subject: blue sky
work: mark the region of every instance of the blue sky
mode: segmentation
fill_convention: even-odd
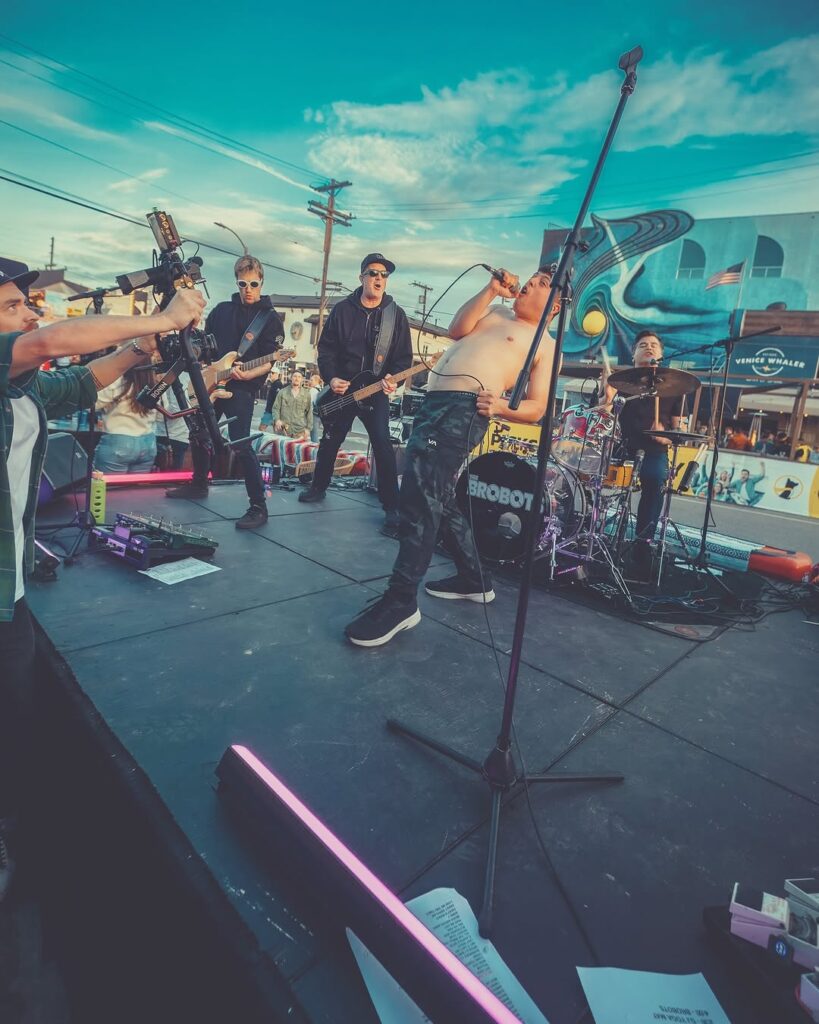
[[[311,185],[333,176],[354,182],[339,201],[356,219],[336,232],[329,277],[355,287],[360,255],[380,249],[400,266],[390,289],[409,310],[417,304],[416,280],[433,286],[432,300],[467,266],[481,260],[527,274],[536,264],[544,227],[571,224],[619,91],[618,55],[638,41],[646,50],[638,83],[591,209],[612,216],[670,204],[699,217],[819,210],[819,8],[813,0],[780,2],[600,3],[510,8],[482,3],[387,5],[234,5],[201,2],[184,17],[105,3],[89,0],[68,27],[61,6],[45,3],[33,18],[21,8],[3,14],[0,38],[0,173],[25,178],[139,219],[156,204],[171,211],[182,233],[230,249],[236,240],[212,224],[220,220],[238,232],[257,256],[298,274],[267,270],[268,291],[313,294],[321,266],[322,224],[306,211]],[[0,253],[44,264],[51,235],[56,236],[56,261],[76,280],[99,285],[150,262],[150,234],[133,225],[0,181]],[[231,285],[232,258],[203,249],[210,295],[221,300]],[[483,282],[475,271],[440,304],[449,313]]]

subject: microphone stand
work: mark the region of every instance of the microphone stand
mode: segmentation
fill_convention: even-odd
[[[84,485],[85,503],[84,510],[78,511],[72,524],[78,526],[78,533],[66,554],[64,560],[65,564],[70,566],[75,560],[82,540],[88,535],[96,524],[91,509],[91,495],[94,469],[93,465],[97,445],[100,439],[96,427],[96,411],[93,405],[88,410],[88,428],[89,438],[86,443],[87,459]],[[119,288],[100,288],[68,296],[69,301],[86,298],[91,298],[95,317],[101,315],[105,296]]]
[[[778,332],[781,326],[777,325],[739,338],[727,337],[711,345],[691,350],[691,352],[707,351],[720,346],[725,348],[725,358],[723,367],[720,399],[714,439],[714,448],[711,468],[706,496],[706,502],[699,550],[691,565],[699,569],[707,569],[706,546],[718,460],[719,444],[722,433],[724,412],[726,401],[728,370],[735,344],[739,341],[743,342],[758,337]]]
[[[392,719],[387,722],[388,728],[408,736],[479,775],[488,784],[491,794],[490,831],[479,930],[482,937],[489,937],[492,931],[496,861],[500,827],[500,814],[504,797],[520,784],[558,782],[623,781],[624,775],[617,773],[593,773],[551,772],[535,775],[523,775],[517,768],[511,750],[514,706],[539,529],[538,511],[542,509],[547,466],[551,448],[552,411],[554,407],[560,363],[565,317],[561,305],[546,412],[541,425],[537,471],[532,506],[535,511],[527,523],[526,549],[501,725],[495,745],[483,763]],[[621,88],[621,94],[574,226],[567,239],[560,261],[552,279],[549,295],[525,362],[509,403],[511,409],[517,409],[524,395],[535,358],[557,296],[561,296],[561,303],[568,299],[574,255],[581,243],[581,228],[627,101],[636,86],[636,67],[644,53],[639,45],[620,58],[619,66],[626,76]]]

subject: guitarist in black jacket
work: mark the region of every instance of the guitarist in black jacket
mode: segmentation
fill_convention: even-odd
[[[303,503],[323,500],[333,472],[337,454],[357,416],[365,426],[371,442],[377,470],[379,497],[385,512],[385,532],[393,533],[398,527],[398,486],[395,456],[389,433],[389,395],[397,388],[391,377],[412,365],[412,344],[407,316],[386,292],[387,280],[396,266],[379,253],[369,253],[361,263],[360,288],[334,306],[325,324],[318,346],[318,365],[321,376],[334,396],[342,396],[349,390],[354,376],[368,370],[380,379],[381,389],[362,408],[352,401],[324,424],[312,486],[298,497]]]
[[[207,317],[205,330],[215,336],[219,357],[240,350],[246,333],[254,334],[242,355],[249,360],[273,354],[283,345],[284,329],[280,316],[272,307],[269,297],[261,294],[263,270],[258,260],[248,254],[238,259],[234,267],[238,290],[230,300],[218,304]],[[250,433],[256,395],[260,384],[271,368],[266,363],[252,370],[243,370],[238,360],[228,380],[221,386],[232,394],[230,398],[214,400],[214,409],[217,420],[222,416],[233,420],[228,425],[230,440],[246,438]],[[256,453],[249,442],[234,449],[243,468],[250,509],[235,523],[236,529],[254,529],[266,523],[268,518],[261,472]],[[202,498],[208,495],[208,476],[211,466],[211,449],[191,443],[193,474],[191,482],[165,492],[168,498]]]

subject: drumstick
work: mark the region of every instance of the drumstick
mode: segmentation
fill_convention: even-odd
[[[660,421],[660,400],[658,395],[654,400],[654,405],[655,415],[654,419],[655,423],[657,429],[662,429],[662,425]]]

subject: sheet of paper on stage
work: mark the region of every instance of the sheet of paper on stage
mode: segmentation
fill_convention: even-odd
[[[221,570],[220,566],[213,565],[195,558],[187,558],[176,561],[164,563],[145,570],[139,570],[140,573],[158,581],[171,585],[200,576]]]
[[[546,1019],[499,955],[493,944],[479,935],[477,921],[467,900],[452,888],[440,888],[409,901],[406,906],[453,953],[525,1024],[549,1024]],[[429,1020],[418,1007],[355,935],[348,930],[348,937],[374,1005],[383,1024],[420,1024]]]
[[[657,1024],[658,1020],[677,1024],[731,1024],[702,974],[684,975],[663,974],[603,967],[599,968],[577,967],[578,973],[596,1024]]]

